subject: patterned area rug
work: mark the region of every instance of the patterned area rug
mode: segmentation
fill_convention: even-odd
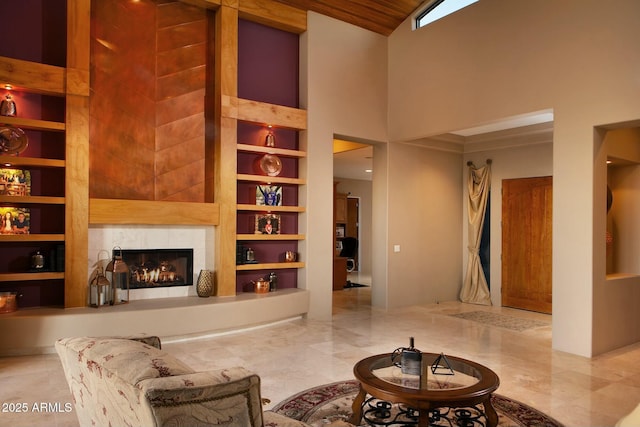
[[[303,421],[315,427],[342,426],[349,425],[344,423],[352,414],[351,405],[358,391],[358,382],[353,380],[332,383],[312,388],[297,394],[274,406],[273,411],[297,420]],[[562,427],[561,423],[539,411],[526,405],[503,396],[494,394],[492,398],[492,403],[498,414],[500,427],[527,427],[531,426]],[[479,426],[484,424],[477,423],[464,424],[470,426]],[[397,427],[410,424],[392,424]]]
[[[550,325],[548,323],[530,319],[524,319],[520,318],[496,313],[481,311],[472,311],[449,315],[451,316],[473,321],[493,326],[505,328],[516,331],[523,331],[529,329],[541,327]]]

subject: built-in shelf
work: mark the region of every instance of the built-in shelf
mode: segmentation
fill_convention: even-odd
[[[45,280],[49,280],[64,279],[64,272],[26,272],[24,273],[4,273],[0,274],[0,281],[22,281]]]
[[[305,265],[304,262],[284,262],[280,263],[267,263],[247,264],[237,265],[235,270],[241,271],[261,270],[286,269],[291,269],[304,268]]]
[[[65,204],[65,197],[35,196],[0,196],[0,202],[4,203],[15,204],[61,204],[59,205]]]
[[[222,95],[222,105],[226,110],[224,114],[228,117],[247,122],[262,124],[270,124],[276,127],[280,127],[299,130],[306,130],[307,126],[307,110],[274,104]],[[226,108],[228,106],[232,108]]]
[[[305,236],[302,234],[241,234],[237,234],[237,241],[253,241],[257,240],[264,241],[269,241],[273,240],[282,241],[305,240]]]
[[[54,131],[63,132],[66,128],[66,124],[62,122],[49,121],[37,119],[33,119],[17,117],[3,116],[0,119],[0,123],[13,126],[18,127],[22,129],[28,129],[44,131]]]
[[[264,146],[260,146],[249,144],[243,144],[239,143],[237,146],[238,151],[257,153],[274,154],[281,156],[288,157],[294,157],[299,158],[306,157],[306,152],[298,150],[286,149]]]
[[[619,280],[626,279],[640,279],[640,275],[636,274],[628,273],[612,273],[606,275],[606,280],[609,281]]]
[[[274,177],[262,175],[244,174],[238,174],[236,178],[240,181],[244,181],[262,183],[271,184],[276,183],[283,184],[302,185],[306,184],[306,180],[301,178]]]
[[[270,206],[264,205],[242,204],[237,204],[237,210],[242,211],[247,211],[270,212],[305,212],[305,208],[300,206]]]
[[[0,81],[4,83],[10,83],[14,90],[58,96],[62,96],[66,94],[66,89],[68,82],[65,68],[57,66],[35,62],[0,56]]]
[[[53,242],[60,241],[60,242],[65,240],[65,234],[9,234],[7,235],[0,235],[0,242]]]
[[[66,164],[65,160],[40,158],[24,157],[10,156],[4,155],[0,155],[0,164],[3,167],[7,167],[28,166],[37,167],[60,168],[64,168]]]

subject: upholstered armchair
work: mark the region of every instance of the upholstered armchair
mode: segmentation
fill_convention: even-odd
[[[309,425],[269,411],[263,411],[260,390],[260,377],[241,367],[202,372],[197,372],[161,349],[160,340],[156,337],[132,338],[100,338],[78,337],[58,340],[55,346],[62,363],[66,378],[72,394],[76,412],[81,426],[189,426],[280,427],[304,427]]]

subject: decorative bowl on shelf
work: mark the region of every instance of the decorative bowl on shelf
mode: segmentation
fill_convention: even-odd
[[[279,175],[282,169],[282,163],[278,156],[271,154],[265,154],[261,159],[259,164],[261,169],[266,175],[271,176],[275,176]]]
[[[5,154],[12,154],[17,155],[24,151],[28,145],[28,137],[22,129],[11,126],[2,126],[0,129],[0,153]]]

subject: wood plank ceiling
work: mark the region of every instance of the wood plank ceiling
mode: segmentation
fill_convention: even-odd
[[[312,11],[361,27],[386,36],[390,35],[396,28],[422,4],[425,0],[275,0],[300,9]]]

